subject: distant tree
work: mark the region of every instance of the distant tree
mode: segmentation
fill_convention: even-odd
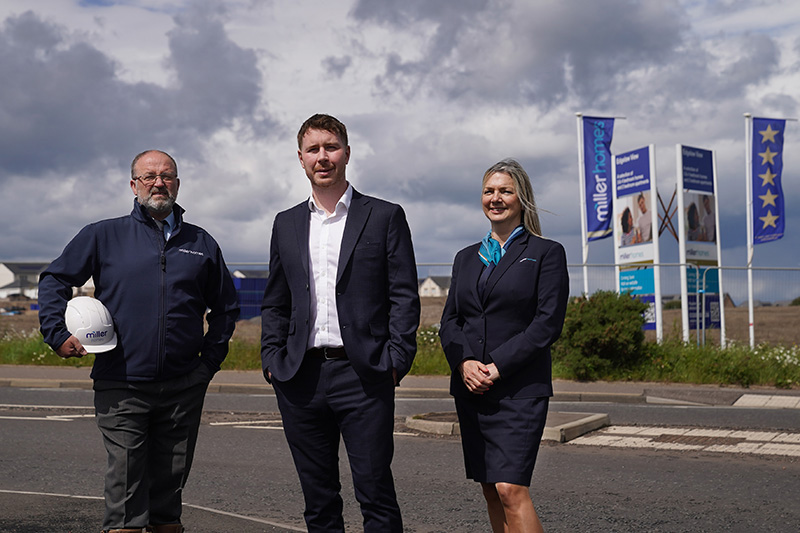
[[[792,306],[800,306],[800,297],[796,297],[790,304]]]

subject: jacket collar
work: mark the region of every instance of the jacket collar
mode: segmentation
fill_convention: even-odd
[[[152,216],[148,212],[145,207],[140,204],[136,198],[134,198],[134,203],[131,215],[137,221],[155,226]],[[172,233],[174,233],[182,226],[182,216],[185,211],[179,204],[175,203],[173,206],[173,212],[175,220],[175,228]]]

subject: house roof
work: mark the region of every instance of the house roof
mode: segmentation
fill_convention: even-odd
[[[33,274],[37,275],[46,269],[49,263],[45,262],[3,262],[1,263],[15,275],[28,274]]]
[[[418,281],[420,285],[429,279],[442,289],[449,289],[451,284],[451,276],[429,276]]]

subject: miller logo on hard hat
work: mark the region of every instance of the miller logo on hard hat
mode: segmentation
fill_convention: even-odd
[[[72,298],[68,303],[65,315],[66,326],[70,333],[76,337],[89,353],[101,353],[109,351],[116,347],[117,341],[111,316],[106,307],[97,299],[84,296]]]

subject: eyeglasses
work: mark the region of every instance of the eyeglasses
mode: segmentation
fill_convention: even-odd
[[[177,175],[171,174],[158,174],[154,175],[147,175],[137,176],[136,179],[140,181],[143,185],[148,186],[153,185],[159,177],[165,184],[169,184],[177,179]]]

